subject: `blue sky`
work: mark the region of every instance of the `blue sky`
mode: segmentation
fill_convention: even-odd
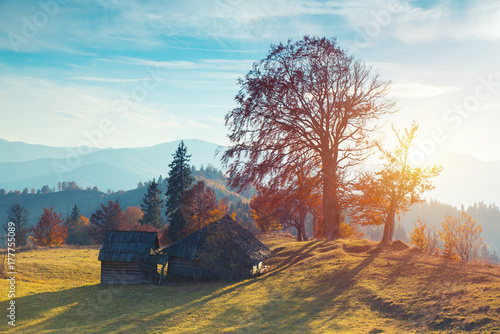
[[[287,0],[267,1],[220,0],[210,1],[145,1],[53,0],[27,1],[1,0],[0,8],[0,138],[54,146],[75,146],[86,144],[101,147],[147,146],[183,138],[197,138],[221,144],[228,144],[223,116],[235,106],[234,97],[238,91],[237,78],[244,76],[254,62],[265,57],[270,45],[310,34],[337,38],[341,47],[373,67],[383,78],[392,81],[391,96],[397,99],[400,112],[385,121],[398,127],[407,126],[414,119],[421,123],[416,159],[426,159],[436,153],[451,152],[470,154],[484,160],[500,160],[500,3],[493,1],[310,1]]]

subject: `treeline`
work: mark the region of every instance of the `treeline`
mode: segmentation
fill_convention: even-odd
[[[10,190],[8,193],[4,188],[0,189],[0,196],[9,194],[30,195],[36,195],[53,193],[57,191],[68,191],[83,190],[83,188],[77,185],[76,181],[62,181],[64,182],[59,182],[57,188],[53,187],[52,188],[48,185],[41,186],[43,187],[39,189],[32,188],[30,191],[27,187],[22,191],[18,190]],[[92,187],[86,187],[86,191],[99,191],[98,186]]]
[[[127,192],[116,192],[116,199],[108,199],[107,203],[102,202],[106,195],[99,192],[101,203],[91,211],[86,210],[87,216],[83,215],[79,206],[74,203],[65,218],[52,207],[43,207],[43,213],[31,228],[29,222],[30,210],[18,202],[11,203],[7,209],[7,221],[15,222],[19,237],[17,244],[21,246],[31,242],[36,245],[58,245],[64,243],[82,245],[101,242],[105,229],[156,231],[163,245],[176,240],[228,214],[251,230],[256,231],[251,218],[247,199],[228,190],[225,186],[226,178],[223,173],[210,165],[199,170],[188,165],[190,157],[182,141],[177,151],[173,155],[174,159],[170,166],[168,178],[160,177],[144,183],[139,182],[138,189]],[[51,191],[46,193],[54,196],[59,192],[73,191],[71,195],[93,190],[84,190],[74,182],[63,182],[58,185],[56,194]],[[14,197],[20,199],[29,199],[32,195],[15,194]],[[126,209],[121,209],[124,202]]]

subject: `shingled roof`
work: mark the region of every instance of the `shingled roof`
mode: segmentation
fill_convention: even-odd
[[[156,232],[130,231],[124,231],[106,230],[103,240],[103,245],[99,253],[98,261],[105,261],[127,262],[142,263],[155,263],[156,261],[154,256],[150,255],[152,250],[157,250],[159,247],[158,237]]]
[[[257,239],[246,229],[229,216],[227,216],[214,223],[209,225],[174,243],[160,252],[166,255],[174,256],[190,260],[198,260],[206,262],[217,262],[222,263],[227,260],[223,254],[214,257],[214,248],[223,248],[226,252],[231,253],[232,260],[236,259],[254,265],[264,260],[269,257],[270,250]]]

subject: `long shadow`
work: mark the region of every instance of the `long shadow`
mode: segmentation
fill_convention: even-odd
[[[256,312],[259,316],[254,317],[258,320],[255,326],[248,325],[243,328],[243,332],[254,333],[254,332],[265,333],[272,333],[281,331],[301,333],[311,331],[308,325],[323,312],[336,308],[335,316],[329,320],[333,320],[340,316],[345,312],[349,310],[350,306],[346,304],[347,300],[342,301],[338,298],[355,284],[357,276],[364,270],[377,258],[379,254],[371,254],[364,259],[353,268],[343,268],[333,273],[325,275],[318,280],[308,289],[304,290],[299,286],[289,292],[292,299],[279,299],[271,300],[267,303],[262,305]],[[266,325],[268,320],[275,324],[275,319],[269,318],[275,316],[281,317],[281,326],[271,328]],[[292,312],[300,303],[303,307],[297,312]],[[272,273],[275,274],[290,266],[288,265]],[[334,332],[335,328],[330,328],[329,331]],[[332,281],[329,288],[327,282]],[[303,300],[307,297],[308,301]],[[339,326],[338,330],[343,329]]]
[[[16,303],[18,317],[16,321],[16,332],[34,332],[48,330],[67,333],[85,331],[101,332],[116,331],[120,332],[137,330],[139,326],[147,331],[148,329],[163,328],[166,321],[177,314],[196,309],[212,301],[255,284],[263,282],[282,273],[299,262],[313,255],[314,251],[323,245],[323,241],[306,242],[299,250],[278,252],[272,254],[278,261],[276,267],[269,272],[257,278],[231,283],[213,282],[174,286],[141,285],[137,286],[108,286],[99,284],[79,287],[56,292],[48,292],[17,298]],[[368,266],[378,256],[374,254],[367,257],[352,269],[346,268],[326,276],[325,279],[332,281],[331,288],[325,288],[325,284],[318,282],[306,292],[297,287],[299,293],[305,292],[326,307],[355,283],[357,275]],[[325,308],[315,308],[308,310],[299,316],[286,314],[281,315],[291,323],[300,326],[307,323]],[[263,311],[277,303],[275,299],[266,304],[262,304]],[[2,302],[0,308],[7,309],[8,303]],[[3,322],[0,331],[9,330]],[[137,320],[140,324],[130,320]]]
[[[41,330],[53,330],[69,332],[76,328],[90,330],[89,326],[94,322],[99,324],[100,320],[106,320],[110,324],[116,321],[116,326],[120,326],[120,319],[126,317],[128,311],[136,315],[137,311],[132,307],[121,310],[116,309],[115,304],[123,304],[124,299],[132,305],[145,305],[142,309],[144,319],[153,316],[157,313],[161,313],[165,317],[177,313],[181,313],[191,308],[195,308],[228,294],[256,283],[268,275],[237,282],[213,282],[194,284],[181,284],[175,287],[165,286],[137,285],[133,286],[115,285],[90,285],[54,292],[48,292],[22,297],[16,299],[16,332],[21,331],[33,332]],[[317,245],[318,241],[308,243],[281,262],[279,266],[279,271],[284,270],[303,257],[301,253],[308,249],[307,253],[312,252]],[[158,298],[158,294],[168,296],[168,303],[163,303],[162,298]],[[0,308],[4,309],[8,308],[8,301],[0,303]],[[197,293],[182,293],[193,288],[198,289]],[[1,331],[9,329],[4,321],[0,327]],[[148,295],[148,291],[153,292],[155,296]],[[49,313],[54,315],[46,317]],[[272,272],[275,276],[278,272]],[[151,304],[157,304],[151,308]],[[95,331],[101,331],[97,327]]]
[[[171,288],[163,286],[141,285],[102,285],[98,284],[74,288],[56,292],[47,292],[34,295],[16,298],[16,327],[12,329],[4,321],[0,326],[0,331],[27,332],[32,333],[45,330],[53,330],[66,333],[86,331],[92,331],[92,323],[101,326],[106,323],[113,327],[121,327],[127,320],[129,314],[135,317],[139,314],[142,318],[146,318],[169,309],[180,308],[181,311],[191,307],[192,303],[199,299],[210,295],[221,288],[222,284],[207,283],[201,286],[197,284],[198,291],[187,293],[188,287],[182,286]],[[8,301],[0,303],[0,308],[5,310],[8,306]],[[97,328],[93,331],[106,332],[105,328]],[[165,300],[167,296],[174,297]],[[117,305],[123,306],[121,310]]]

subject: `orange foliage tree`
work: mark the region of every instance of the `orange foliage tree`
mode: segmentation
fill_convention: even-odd
[[[343,181],[339,176],[364,160],[373,145],[365,139],[376,127],[378,118],[392,112],[394,103],[386,98],[389,83],[382,80],[360,61],[355,60],[338,46],[335,39],[304,36],[300,41],[272,46],[267,57],[253,65],[253,69],[239,83],[241,88],[236,98],[238,106],[226,115],[226,124],[229,128],[231,145],[224,153],[223,162],[229,166],[229,186],[242,190],[250,186],[274,181],[285,184],[295,177],[294,172],[306,163],[321,184],[318,188],[322,197],[322,211],[326,237],[331,240],[339,238],[342,209],[339,197],[339,189]]]
[[[322,204],[320,195],[317,191],[318,183],[317,179],[308,177],[308,169],[304,167],[295,171],[295,177],[288,185],[284,185],[280,188],[276,183],[272,183],[268,186],[262,186],[258,187],[258,194],[251,199],[250,206],[252,215],[257,225],[262,232],[266,232],[275,229],[281,229],[289,227],[294,227],[297,231],[297,240],[300,241],[308,240],[305,227],[307,215],[311,215],[313,220],[313,225],[315,236],[320,230],[321,225],[317,222],[321,217],[320,209]]]
[[[130,206],[125,209],[124,213],[126,220],[126,225],[129,227],[127,228],[132,230],[135,228],[139,225],[139,221],[143,218],[143,212],[139,206]]]
[[[465,212],[462,212],[461,216],[446,216],[445,220],[442,224],[442,231],[439,233],[441,238],[444,243],[444,256],[451,260],[459,260],[464,263],[468,263],[470,261],[478,258],[478,255],[484,246],[484,240],[481,236],[482,231],[482,227],[473,220],[470,215]]]
[[[180,211],[186,223],[186,224],[181,233],[180,239],[181,238],[222,218],[226,211],[226,205],[223,201],[217,202],[214,191],[205,185],[204,181],[199,181],[182,195],[180,206]]]
[[[115,201],[110,200],[107,205],[101,204],[101,209],[96,210],[90,217],[90,222],[89,233],[96,243],[101,243],[104,236],[105,230],[122,230],[126,225],[127,220],[125,215],[118,201],[114,202]]]
[[[423,193],[435,187],[429,180],[442,172],[442,167],[435,166],[427,167],[411,167],[409,160],[409,151],[415,138],[418,125],[414,122],[410,128],[401,133],[393,128],[398,142],[397,147],[392,151],[386,150],[377,142],[378,148],[382,154],[381,158],[385,161],[382,168],[372,173],[368,172],[363,173],[353,185],[353,191],[351,195],[351,217],[357,223],[363,225],[378,225],[385,224],[381,244],[385,246],[391,244],[394,232],[396,215],[401,215],[413,204],[421,202]]]
[[[44,208],[43,213],[38,222],[36,226],[31,228],[31,232],[33,233],[33,241],[35,245],[44,246],[56,246],[60,245],[64,243],[67,236],[67,227],[61,219],[61,214],[57,214],[54,210],[52,206],[50,209]]]
[[[276,205],[275,201],[277,200],[275,192],[264,186],[259,186],[257,189],[257,194],[253,196],[249,204],[250,208],[251,215],[260,231],[263,233],[266,233],[273,230],[279,230],[283,228],[276,211]]]

